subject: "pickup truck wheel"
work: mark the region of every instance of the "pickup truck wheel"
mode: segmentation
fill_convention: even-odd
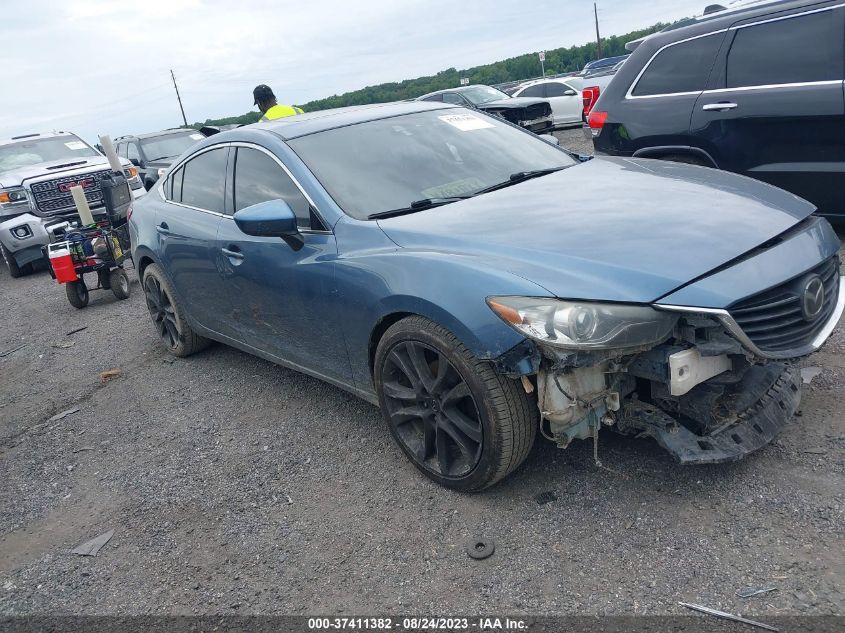
[[[178,357],[187,357],[209,346],[210,340],[196,334],[188,324],[182,307],[176,299],[176,295],[166,277],[156,264],[151,264],[145,268],[143,275],[143,287],[147,304],[153,323],[162,342],[170,353]]]
[[[375,385],[383,415],[392,435],[402,450],[420,471],[439,484],[456,490],[469,492],[481,490],[494,484],[515,470],[526,458],[533,444],[537,427],[537,408],[518,382],[496,373],[489,362],[478,359],[448,330],[422,317],[408,317],[390,327],[379,342],[375,359]]]
[[[0,243],[0,253],[1,253],[12,278],[20,278],[26,271],[19,267],[13,255],[7,251],[7,249]]]
[[[114,268],[109,274],[109,286],[116,298],[120,300],[128,299],[130,295],[130,288],[128,276],[122,268]]]
[[[81,309],[87,306],[89,302],[89,293],[84,280],[65,283],[67,297],[72,306],[78,309]]]

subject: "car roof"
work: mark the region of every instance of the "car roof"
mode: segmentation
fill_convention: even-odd
[[[237,129],[266,129],[287,140],[306,135],[365,122],[395,117],[418,112],[457,108],[453,104],[415,101],[404,101],[339,108],[317,111],[254,124]],[[220,134],[232,134],[238,130],[232,130]]]
[[[479,87],[486,88],[492,88],[496,90],[502,91],[497,88],[483,84],[472,84],[470,85],[460,86],[452,88],[443,89],[424,94],[416,99],[423,99],[427,97],[439,94],[450,92],[464,92],[470,89]]]
[[[55,131],[53,132],[28,133],[17,135],[7,138],[0,138],[0,145],[10,144],[38,138],[48,138],[71,135],[76,136],[74,133],[65,131]]]
[[[831,0],[741,0],[729,3],[721,9],[714,9],[714,5],[709,5],[710,11],[702,15],[682,20],[668,26],[659,32],[626,43],[626,50],[633,50],[644,42],[658,42],[662,44],[705,33],[722,28],[727,28],[738,21],[767,15],[776,12],[815,6],[823,6],[831,4]]]
[[[115,142],[133,138],[143,139],[168,135],[187,132],[192,133],[198,133],[197,129],[189,128],[172,128],[170,129],[154,132],[139,134],[133,134],[121,136],[114,139]]]

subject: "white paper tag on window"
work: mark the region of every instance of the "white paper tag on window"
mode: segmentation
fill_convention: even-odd
[[[470,114],[456,114],[452,115],[445,115],[437,117],[443,121],[462,131],[469,131],[488,128],[494,128],[495,125],[485,120]]]
[[[71,150],[79,150],[88,149],[84,142],[78,141],[72,141],[70,142],[64,143],[67,148]]]
[[[193,140],[201,140],[205,138],[202,134],[196,133],[192,134],[188,136]]]

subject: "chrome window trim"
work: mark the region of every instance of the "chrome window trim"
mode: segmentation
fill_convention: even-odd
[[[160,181],[159,194],[165,202],[177,206],[225,218],[232,218],[233,216],[185,204],[168,199],[164,193],[165,183],[169,181],[171,176],[183,166],[195,158],[211,150],[223,148],[242,147],[257,150],[264,153],[277,163],[291,180],[309,204],[324,227],[328,225],[318,207],[311,197],[280,159],[269,150],[255,143],[240,141],[230,141],[209,146],[195,153],[168,169],[168,176]],[[332,234],[332,230],[300,229],[299,233],[316,234]]]
[[[813,82],[803,82],[779,84],[772,84],[757,86],[744,86],[729,88],[695,91],[636,96],[632,94],[642,76],[657,56],[667,48],[697,39],[730,31],[734,31],[764,24],[796,18],[826,11],[831,11],[845,7],[845,2],[835,5],[814,9],[798,13],[766,19],[746,24],[737,25],[667,44],[656,51],[630,85],[625,97],[626,100],[644,99],[677,96],[687,96],[697,94],[716,94],[731,91],[743,91],[765,89],[770,89],[778,87],[799,87],[817,85],[825,85],[841,83],[845,80],[833,80]]]
[[[641,78],[653,62],[655,58],[668,48],[699,39],[725,33],[730,29],[726,28],[714,31],[669,43],[663,46],[655,52],[637,75],[629,87],[625,97],[626,100],[647,99],[657,97],[679,96],[694,95],[700,94],[702,90],[671,93],[661,93],[654,95],[642,95],[636,96],[632,94]]]
[[[654,308],[668,311],[697,314],[703,314],[715,316],[729,332],[733,336],[749,351],[758,357],[770,359],[778,359],[793,358],[806,355],[818,350],[830,336],[845,311],[845,276],[840,276],[839,289],[836,305],[824,327],[809,344],[797,348],[773,352],[765,352],[757,347],[744,332],[727,310],[723,309],[692,307],[694,306],[680,306],[668,304],[653,304]]]
[[[790,88],[831,85],[841,85],[844,80],[822,80],[824,81],[800,82],[776,84],[771,84],[714,89],[702,91],[702,94],[716,94],[741,91],[750,91],[767,89]]]

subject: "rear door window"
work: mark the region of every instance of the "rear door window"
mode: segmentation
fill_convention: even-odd
[[[181,192],[181,203],[201,209],[220,213],[224,212],[224,187],[226,172],[227,148],[218,148],[201,154],[189,160],[181,169],[183,173]]]
[[[726,88],[837,80],[843,79],[843,56],[845,52],[845,10],[820,12],[738,28],[727,58]]]
[[[537,84],[528,87],[520,93],[519,97],[544,97],[544,84]]]
[[[724,33],[718,33],[671,45],[661,51],[652,60],[638,81],[632,93],[635,96],[646,96],[677,93],[698,92],[705,89],[715,58],[723,38]]]
[[[544,96],[549,97],[556,97],[565,96],[566,91],[575,89],[563,83],[557,82],[551,82],[546,84],[546,91]]]

